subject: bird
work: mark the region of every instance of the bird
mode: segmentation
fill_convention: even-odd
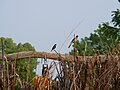
[[[48,64],[43,64],[42,67],[42,74],[44,77],[47,72],[48,68]]]
[[[55,50],[57,44],[54,44],[54,45],[51,50],[51,53],[54,49]]]
[[[76,37],[71,40],[73,41],[71,41],[69,46],[68,47],[69,49],[70,47],[74,41],[76,41],[78,37],[78,35],[76,35]]]

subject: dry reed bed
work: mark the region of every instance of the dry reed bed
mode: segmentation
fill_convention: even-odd
[[[60,72],[58,72],[58,79],[57,83],[54,88],[56,89],[54,90],[119,90],[120,88],[120,56],[108,55],[107,55],[104,57],[99,57],[99,55],[96,55],[92,58],[85,58],[85,56],[82,57],[80,61],[77,61],[77,58],[75,62],[66,62],[64,61],[60,62]]]
[[[78,59],[77,61],[77,57],[75,57],[75,61],[74,62],[68,61],[70,60],[63,61],[59,61],[59,65],[55,65],[57,64],[53,61],[54,63],[51,64],[47,71],[48,71],[45,76],[38,76],[36,79],[38,81],[33,83],[31,79],[31,82],[24,82],[20,81],[19,75],[16,73],[15,69],[15,65],[11,64],[9,64],[9,75],[7,75],[5,77],[5,83],[2,83],[2,78],[0,78],[0,90],[15,90],[16,81],[18,80],[21,84],[22,82],[21,89],[24,90],[28,90],[26,89],[33,90],[32,86],[33,88],[34,86],[34,90],[119,90],[120,86],[120,55],[106,55],[103,57],[98,56],[100,55],[96,55],[92,58],[87,57],[83,55],[83,57]],[[53,81],[50,77],[50,73],[49,72],[51,68],[56,68],[57,72],[57,75]],[[6,89],[3,89],[3,84],[7,85],[6,86]],[[7,73],[8,74],[7,69],[6,67],[5,73]],[[35,78],[33,78],[33,82],[35,80]],[[6,64],[8,67],[7,63]],[[36,85],[38,86],[35,86]]]

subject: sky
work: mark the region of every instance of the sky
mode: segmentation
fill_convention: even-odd
[[[111,11],[113,11],[120,7],[120,2],[119,4],[117,0],[0,0],[0,37],[6,37],[11,38],[17,43],[23,43],[28,42],[32,44],[35,47],[36,51],[42,52],[40,51],[50,52],[52,46],[56,43],[57,45],[57,51],[60,50],[60,53],[68,53],[71,49],[72,48],[69,49],[67,48],[71,40],[74,36],[74,34],[79,35],[79,40],[84,37],[90,35],[93,31],[97,29],[98,25],[102,23],[103,22],[111,21]],[[75,29],[73,33],[70,36],[68,35],[70,34],[73,29]],[[60,47],[64,43],[63,48]],[[68,36],[70,37],[67,40],[66,39]],[[65,43],[63,42],[66,40],[66,42]]]

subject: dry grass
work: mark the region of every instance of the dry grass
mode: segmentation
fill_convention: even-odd
[[[86,58],[84,55],[79,62],[76,57],[75,62],[63,61],[59,62],[59,64],[55,64],[57,63],[53,61],[50,65],[47,71],[46,75],[42,76],[37,76],[30,81],[32,82],[23,82],[19,79],[19,75],[17,73],[16,75],[15,67],[14,63],[10,62],[5,62],[6,67],[4,71],[6,74],[4,77],[6,78],[4,82],[5,82],[5,87],[7,87],[3,89],[3,85],[2,78],[0,78],[0,90],[15,90],[15,86],[18,80],[22,88],[20,89],[23,90],[62,90],[119,90],[120,86],[120,55],[106,55],[105,57],[101,58],[100,59],[99,55],[96,55],[92,58]],[[52,69],[55,68],[57,72],[57,75],[52,81],[51,77],[52,73],[50,73],[51,68]]]
[[[59,63],[60,67],[59,66],[60,70],[58,73],[58,76],[56,77],[54,81],[56,81],[55,85],[53,85],[54,87],[55,88],[51,90],[119,90],[120,86],[120,57],[116,55],[116,56],[105,55],[107,56],[103,58],[99,58],[98,54],[97,56],[91,59],[86,59],[82,60],[82,58],[80,62],[77,61],[73,63],[69,62],[61,62]]]

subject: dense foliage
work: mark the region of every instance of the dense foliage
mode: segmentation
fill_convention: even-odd
[[[33,59],[29,58],[30,59],[23,59],[19,60],[12,62],[14,61],[10,62],[10,63],[14,64],[16,68],[16,71],[15,71],[19,76],[20,80],[23,82],[21,83],[30,82],[32,78],[36,75],[35,70],[37,66],[38,62],[37,59]],[[23,43],[25,44],[20,43],[18,44],[14,43],[14,41],[10,38],[5,38],[1,37],[0,40],[2,39],[4,43],[4,53],[7,54],[18,52],[23,51],[35,51],[35,48],[29,43]],[[17,88],[21,87],[20,86],[20,84],[17,80]],[[2,52],[2,42],[0,42],[0,49]],[[0,53],[2,53],[1,51]]]
[[[116,11],[112,11],[112,18],[111,22],[109,22],[103,23],[99,25],[97,30],[95,30],[93,34],[92,32],[89,37],[82,38],[81,41],[77,41],[77,43],[76,47],[78,51],[78,54],[81,55],[82,55],[82,51],[83,53],[84,51],[87,56],[88,54],[92,55],[97,52],[97,53],[101,54],[108,53],[112,53],[116,54],[118,52],[116,48],[120,40],[120,11],[118,8]],[[70,51],[71,55],[73,53],[73,49],[71,53]]]

